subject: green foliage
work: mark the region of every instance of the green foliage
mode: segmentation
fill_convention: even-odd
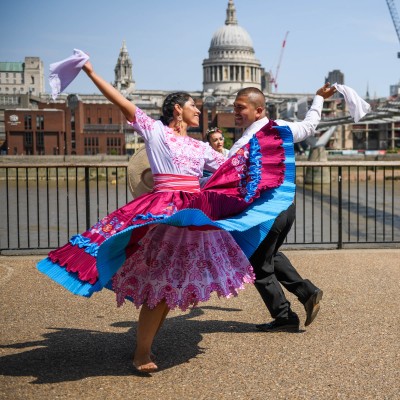
[[[228,132],[226,128],[221,128],[222,133],[224,137],[224,146],[226,149],[230,149],[233,145],[233,140],[232,138],[228,136]]]

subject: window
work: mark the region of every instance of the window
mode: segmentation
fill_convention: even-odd
[[[101,124],[102,123],[102,119],[100,116],[98,119],[98,124]]]
[[[44,128],[44,116],[42,115],[37,115],[36,118],[36,129],[39,130],[43,130]]]
[[[31,76],[31,84],[35,84],[35,77],[33,76]]]
[[[33,133],[31,132],[26,132],[24,135],[24,145],[28,147],[32,146],[33,142]]]
[[[24,116],[25,130],[31,130],[32,128],[32,120],[31,115],[26,115]]]
[[[91,118],[89,117],[87,117],[87,124],[91,124]]]
[[[71,111],[71,115],[70,122],[71,130],[71,134],[72,148],[75,148],[76,135],[75,126],[75,112],[72,108]]]
[[[37,142],[37,147],[44,147],[44,132],[37,132],[37,137],[36,137],[37,139],[36,144]]]
[[[114,155],[120,155],[122,154],[121,143],[121,138],[108,137],[107,140],[107,154]]]
[[[97,155],[99,152],[99,141],[98,137],[88,137],[84,138],[84,144],[85,148],[84,151],[85,155]]]
[[[45,154],[44,147],[44,132],[37,132],[36,135],[36,154],[39,155],[43,155]]]

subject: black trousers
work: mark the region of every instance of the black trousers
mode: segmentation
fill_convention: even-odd
[[[282,212],[276,219],[269,233],[251,257],[250,261],[252,265],[256,276],[255,285],[270,313],[273,318],[287,318],[290,313],[290,303],[286,298],[281,285],[296,296],[303,305],[317,288],[313,283],[306,279],[303,279],[293,266],[287,257],[283,253],[278,251],[283,243],[291,228],[295,218],[295,206],[293,203],[287,210]]]

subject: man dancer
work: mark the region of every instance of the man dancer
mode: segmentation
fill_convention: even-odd
[[[295,218],[295,206],[293,203],[288,209],[279,214],[266,237],[250,258],[256,277],[255,285],[274,320],[272,322],[256,325],[258,329],[267,332],[285,331],[298,332],[300,323],[298,315],[291,310],[290,303],[285,296],[281,284],[290,292],[296,295],[299,300],[304,306],[306,313],[305,327],[311,324],[319,311],[323,292],[308,280],[302,278],[284,254],[279,250],[291,228]],[[251,137],[269,122],[266,114],[264,94],[258,88],[251,87],[240,90],[237,94],[234,104],[235,125],[239,127],[245,128],[242,137],[234,144],[229,153],[229,157],[249,141]],[[288,125],[293,133],[293,142],[300,142],[309,136],[314,134],[321,117],[321,113],[324,100],[330,97],[337,91],[327,83],[317,91],[311,107],[303,121],[299,122],[288,122],[281,120],[274,121],[279,125]]]

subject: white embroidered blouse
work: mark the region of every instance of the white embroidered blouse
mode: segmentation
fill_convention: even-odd
[[[202,177],[204,168],[213,173],[218,167],[224,163],[226,159],[221,153],[217,152],[207,143],[195,139],[188,136],[182,136],[176,135],[172,129],[164,125],[161,121],[153,119],[139,108],[136,108],[136,123],[129,123],[145,141],[147,154],[151,169],[154,174],[169,174],[186,175]]]

